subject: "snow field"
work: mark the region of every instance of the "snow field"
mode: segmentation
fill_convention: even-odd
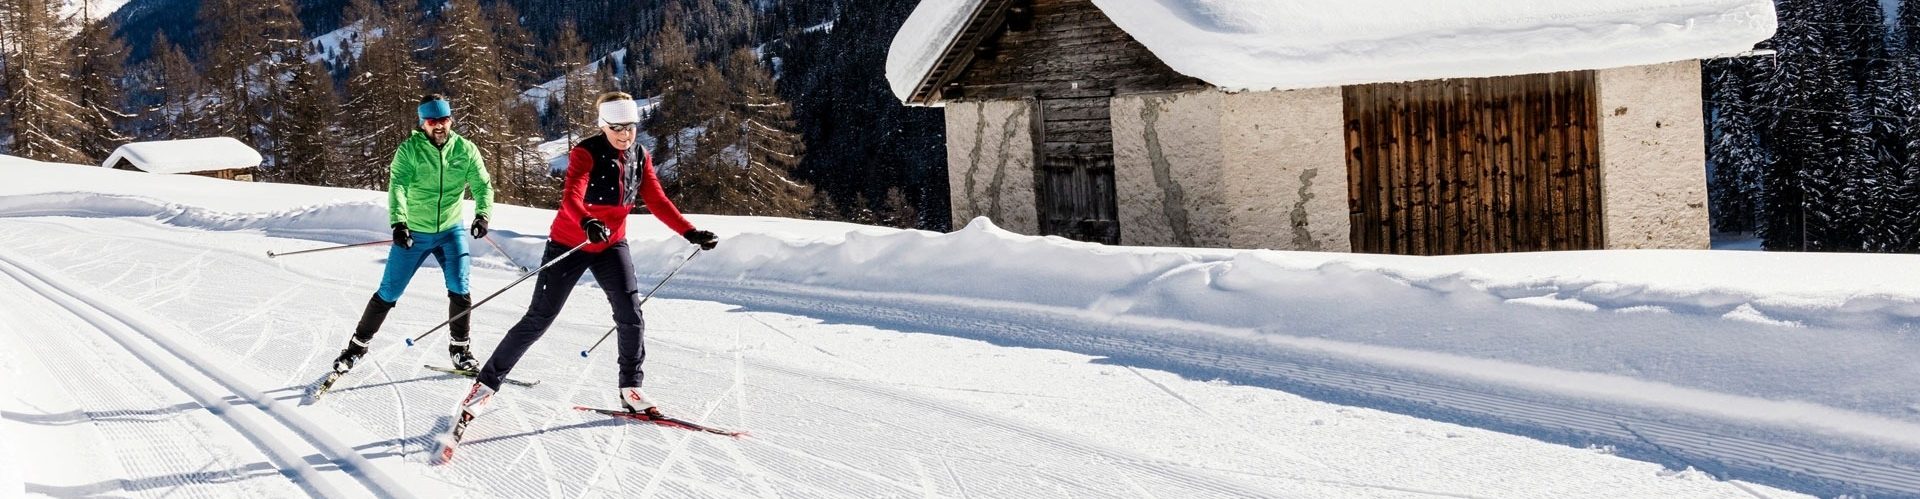
[[[722,247],[697,259],[649,305],[649,393],[688,419],[752,430],[756,437],[739,441],[587,418],[570,407],[612,403],[610,352],[582,362],[576,354],[610,325],[599,289],[580,285],[562,318],[513,374],[542,385],[507,388],[475,427],[455,466],[426,467],[425,451],[468,381],[419,367],[445,363],[442,335],[409,349],[399,341],[444,320],[444,295],[431,264],[418,275],[361,368],[321,403],[294,409],[411,491],[459,489],[491,495],[927,495],[1083,495],[1274,496],[1516,495],[1698,497],[1786,494],[1745,480],[1821,492],[1915,490],[1912,381],[1914,279],[1881,270],[1898,262],[1833,255],[1763,255],[1772,260],[1705,252],[1599,252],[1436,258],[1098,246],[1005,233],[980,220],[951,235],[759,217],[694,217],[696,224],[724,235]],[[0,243],[24,272],[47,275],[100,302],[103,314],[131,315],[246,385],[267,405],[295,403],[338,351],[378,279],[383,250],[363,248],[269,259],[263,253],[386,238],[381,193],[227,182],[52,166],[3,164],[33,172],[0,186]],[[506,256],[475,243],[475,294],[489,293],[517,277],[509,262],[534,265],[552,212],[501,206],[494,223]],[[630,237],[645,288],[690,248],[641,215]],[[480,309],[473,322],[481,356],[519,316],[531,292],[523,285]],[[1743,310],[1792,325],[1762,325],[1727,315]],[[1812,267],[1840,277],[1806,280]]]

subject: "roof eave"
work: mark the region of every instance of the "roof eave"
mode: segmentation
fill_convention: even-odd
[[[903,103],[910,106],[932,107],[941,105],[944,101],[939,98],[940,88],[965,71],[972,63],[972,53],[987,37],[997,33],[1000,26],[1004,24],[1007,12],[1014,0],[987,0],[980,3],[969,17],[967,27],[957,32],[948,40],[940,58],[922,75],[913,92]],[[942,67],[956,59],[964,59],[953,63],[951,69],[943,71]]]

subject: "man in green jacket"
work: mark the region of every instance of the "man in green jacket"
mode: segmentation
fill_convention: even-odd
[[[333,365],[336,373],[346,373],[368,350],[369,343],[428,255],[434,256],[443,271],[450,301],[449,317],[459,316],[471,307],[469,247],[466,234],[476,239],[486,236],[492,201],[490,179],[478,150],[472,142],[451,131],[453,117],[448,101],[439,94],[424,95],[418,108],[419,126],[399,147],[390,165],[389,208],[394,237],[380,287],[370,300],[347,346]],[[469,348],[469,319],[463,316],[449,324],[451,361],[455,369],[476,370],[478,365]],[[463,196],[470,187],[475,203],[474,224],[469,231],[462,223]]]

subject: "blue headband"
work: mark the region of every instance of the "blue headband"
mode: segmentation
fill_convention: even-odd
[[[448,101],[437,99],[419,105],[417,109],[418,116],[422,119],[432,119],[445,118],[451,116],[451,111]]]

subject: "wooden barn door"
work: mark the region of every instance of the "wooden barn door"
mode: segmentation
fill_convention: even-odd
[[[1036,155],[1040,158],[1037,179],[1041,235],[1056,235],[1076,240],[1118,245],[1119,235],[1110,114],[1111,96],[1110,92],[1091,92],[1098,96],[1050,97],[1045,95],[1030,102],[1034,111]]]
[[[1596,97],[1592,71],[1506,77],[1349,86],[1344,89],[1353,249],[1357,252],[1428,255],[1602,248]]]

